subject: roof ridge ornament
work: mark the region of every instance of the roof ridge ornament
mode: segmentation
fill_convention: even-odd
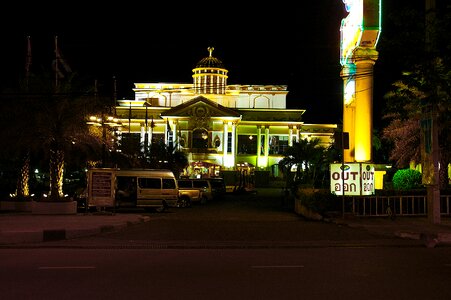
[[[208,47],[207,49],[209,52],[209,57],[212,57],[212,52],[214,51],[214,47]]]

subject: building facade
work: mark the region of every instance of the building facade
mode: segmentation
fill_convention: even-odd
[[[141,145],[150,145],[161,142],[171,145],[187,154],[190,165],[185,171],[185,176],[210,177],[219,176],[221,172],[239,170],[246,168],[262,171],[269,171],[270,176],[279,177],[278,163],[283,157],[284,151],[295,142],[304,139],[318,138],[325,147],[332,142],[334,132],[337,128],[337,124],[305,124],[301,119],[306,110],[286,108],[287,85],[228,85],[228,71],[220,60],[213,56],[213,48],[208,48],[208,56],[200,60],[192,71],[192,83],[135,83],[134,91],[135,97],[130,100],[117,100],[116,113],[122,126],[118,134],[119,143],[125,139],[132,139]]]

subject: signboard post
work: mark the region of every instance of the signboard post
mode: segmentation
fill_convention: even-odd
[[[98,207],[114,207],[115,202],[114,193],[114,175],[112,170],[89,170],[88,177],[89,186],[88,189],[88,204]]]
[[[343,217],[344,215],[344,195],[354,196],[371,195],[375,194],[375,168],[373,164],[367,163],[335,163],[330,165],[330,187],[331,193],[343,196]]]
[[[331,192],[337,195],[342,195],[345,193],[352,196],[373,195],[375,191],[374,180],[374,173],[375,175],[374,165],[369,163],[336,163],[331,165]]]

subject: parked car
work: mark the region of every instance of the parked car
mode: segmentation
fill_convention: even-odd
[[[216,178],[211,178],[207,179],[210,183],[212,195],[214,199],[222,199],[226,193],[226,186],[224,181],[223,178],[218,177]]]
[[[191,189],[198,189],[202,191],[202,196],[201,203],[202,201],[206,202],[215,199],[220,199],[225,195],[226,189],[224,181],[222,178],[204,178],[200,179],[179,179],[178,182],[179,187]]]
[[[179,196],[178,207],[191,207],[192,203],[199,203],[203,201],[203,199],[202,190],[189,187],[183,187],[184,184],[185,186],[185,182],[181,182],[182,188],[179,184]]]
[[[179,190],[179,199],[182,206],[188,206],[187,203],[188,201],[190,206],[191,203],[200,203],[205,204],[209,199],[209,195],[208,186],[208,182],[198,182],[194,183],[192,179],[180,179],[177,181]]]

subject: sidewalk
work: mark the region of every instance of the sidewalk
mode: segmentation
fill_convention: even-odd
[[[0,215],[0,245],[16,244],[23,243],[33,243],[77,238],[95,235],[104,232],[120,230],[131,225],[150,221],[150,217],[137,214],[99,213],[84,213],[73,215],[37,215],[29,213],[8,213],[2,212]]]
[[[339,218],[339,217],[329,220],[329,221],[339,225],[347,226],[357,228],[363,228],[369,232],[378,234],[406,239],[422,240],[427,248],[432,248],[438,245],[446,245],[451,246],[451,218],[447,217],[442,217],[439,224],[432,224],[427,217],[410,217],[406,216],[397,218],[392,220],[387,217],[367,217],[345,216],[345,218]]]

